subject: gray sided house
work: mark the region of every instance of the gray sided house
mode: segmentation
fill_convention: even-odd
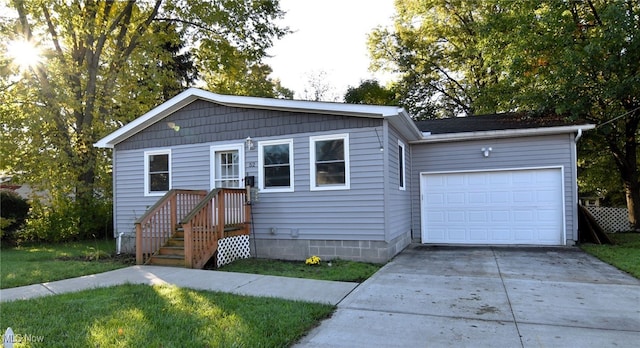
[[[114,222],[116,234],[124,233],[126,241],[135,237],[134,223],[171,188],[210,191],[216,188],[254,186],[251,202],[251,250],[258,257],[298,260],[317,255],[324,259],[338,258],[374,262],[385,262],[412,242],[435,244],[526,245],[568,245],[577,241],[576,141],[581,132],[594,126],[547,119],[543,122],[514,115],[492,115],[414,123],[405,111],[397,107],[302,101],[220,95],[193,88],[187,90],[97,142],[94,146],[113,149]],[[125,250],[133,251],[134,243],[125,244]]]

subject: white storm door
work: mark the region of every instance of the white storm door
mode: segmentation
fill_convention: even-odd
[[[228,146],[216,146],[211,148],[212,166],[212,177],[211,188],[242,188],[245,174],[244,167],[244,149],[243,145],[230,145]]]

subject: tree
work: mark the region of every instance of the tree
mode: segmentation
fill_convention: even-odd
[[[484,42],[481,31],[481,21],[503,10],[484,1],[450,0],[406,0],[396,2],[396,11],[394,29],[379,28],[370,33],[369,46],[373,61],[372,68],[377,69],[387,69],[399,74],[398,88],[402,96],[401,104],[417,113],[413,115],[419,119],[447,117],[485,113],[494,113],[500,109],[496,98],[489,98],[480,92],[501,78],[499,63],[493,60],[490,52],[481,49]],[[477,100],[483,98],[482,103]]]
[[[308,77],[306,88],[305,86],[302,97],[303,100],[320,101],[325,101],[334,102],[338,100],[339,96],[335,92],[334,88],[327,82],[327,75],[326,71],[319,70],[321,71],[309,72]]]
[[[378,29],[369,38],[375,66],[393,68],[402,74],[402,82],[409,86],[408,90],[422,96],[423,100],[434,100],[446,115],[525,110],[551,111],[574,118],[580,118],[598,125],[597,129],[589,134],[599,146],[607,149],[618,171],[625,194],[631,225],[640,230],[640,189],[638,163],[638,129],[640,119],[640,2],[629,0],[611,1],[597,0],[555,1],[524,0],[515,2],[508,0],[461,1],[453,0],[408,0],[396,2],[398,12],[394,31]]]
[[[366,80],[361,82],[359,86],[355,87],[349,86],[344,98],[346,103],[359,104],[382,105],[398,105],[394,89],[382,87],[377,80]]]
[[[14,0],[10,5],[17,16],[2,21],[0,28],[3,43],[25,41],[39,47],[43,57],[41,62],[20,70],[5,56],[0,67],[3,91],[0,110],[2,121],[2,167],[23,175],[24,180],[50,193],[54,204],[57,200],[70,201],[78,212],[91,205],[95,197],[109,197],[109,156],[91,146],[99,138],[139,115],[193,81],[194,70],[188,65],[192,58],[200,72],[205,72],[211,68],[203,64],[216,60],[223,63],[239,59],[249,65],[259,64],[274,40],[285,34],[285,30],[274,24],[274,19],[282,16],[277,0],[236,0],[215,3],[196,0],[166,1],[88,1]],[[77,228],[81,231],[90,229],[91,217],[80,216]],[[224,57],[230,51],[217,48],[232,47],[240,56]],[[180,54],[184,42],[190,53]]]
[[[280,80],[269,78],[272,70],[269,66],[261,63],[257,63],[250,65],[246,65],[244,61],[239,60],[224,67],[224,70],[212,71],[210,70],[205,74],[204,79],[207,84],[209,90],[219,93],[227,94],[286,99],[293,99],[294,92],[281,85]]]
[[[507,33],[509,40],[506,51],[513,56],[518,51],[527,53],[527,59],[514,59],[507,67],[516,91],[515,101],[523,107],[552,107],[559,113],[581,118],[598,125],[597,129],[589,134],[595,143],[592,153],[597,154],[597,148],[607,148],[618,171],[626,199],[630,222],[635,229],[640,230],[640,174],[638,166],[640,158],[638,151],[640,116],[640,20],[640,4],[636,1],[609,1],[591,0],[564,2],[539,2],[531,0],[519,3],[504,14],[504,18],[494,18],[493,22],[511,22],[519,29]]]

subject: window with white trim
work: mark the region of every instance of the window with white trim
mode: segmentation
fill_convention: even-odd
[[[329,190],[350,189],[349,139],[348,134],[341,134],[339,135],[331,135],[310,137],[310,190]]]
[[[266,192],[294,192],[294,175],[293,152],[293,139],[283,140],[261,141],[258,146],[258,159],[260,171],[258,176],[259,186],[259,190]]]
[[[163,195],[171,189],[171,150],[159,150],[157,151],[146,151],[144,154],[145,158],[144,173],[145,196],[156,196]]]
[[[399,139],[398,141],[398,165],[399,185],[399,189],[402,190],[406,190],[406,167],[405,158],[406,160],[405,151],[405,146]]]

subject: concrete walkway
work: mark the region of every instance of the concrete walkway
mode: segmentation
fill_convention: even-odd
[[[339,303],[337,311],[298,343],[295,347],[546,347],[640,347],[640,281],[575,248],[476,248],[434,247],[412,245],[356,289]]]
[[[358,283],[326,281],[250,274],[153,266],[133,266],[125,268],[93,275],[14,288],[0,290],[0,302],[10,301],[78,291],[95,288],[119,285],[127,283],[152,285],[161,284],[171,284],[181,287],[200,290],[217,291],[244,295],[270,297],[331,304],[336,305],[358,285]]]

